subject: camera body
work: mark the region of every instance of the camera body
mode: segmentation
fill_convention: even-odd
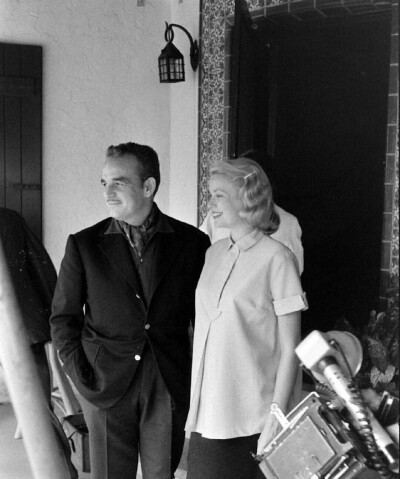
[[[362,357],[362,349],[358,339],[349,333],[335,331],[324,333],[313,331],[296,347],[296,353],[304,366],[316,380],[317,391],[329,394],[326,399],[313,392],[309,395],[285,417],[281,411],[271,410],[281,422],[283,429],[266,447],[262,456],[257,458],[260,462],[260,468],[267,479],[350,479],[358,477],[367,469],[371,467],[379,472],[382,477],[389,478],[394,477],[393,472],[399,468],[399,451],[392,439],[370,410],[353,380],[361,365]]]
[[[352,429],[347,427],[337,411],[330,409],[317,393],[311,393],[294,409],[286,417],[290,424],[267,446],[260,464],[260,468],[267,479],[308,479],[321,477],[332,479],[351,479],[356,477],[366,470],[366,461],[365,448],[358,436]]]

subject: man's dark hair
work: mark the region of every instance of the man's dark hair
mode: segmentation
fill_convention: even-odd
[[[132,142],[124,143],[115,146],[111,145],[107,150],[106,158],[118,158],[127,155],[133,155],[137,160],[139,168],[139,174],[143,184],[148,178],[153,177],[156,182],[156,188],[154,194],[157,192],[160,182],[160,171],[158,155],[152,148],[146,145],[143,145]]]

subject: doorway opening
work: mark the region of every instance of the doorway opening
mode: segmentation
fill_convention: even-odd
[[[279,22],[263,17],[255,20],[258,40],[265,62],[258,59],[256,81],[250,88],[257,88],[256,103],[267,107],[252,109],[252,138],[246,149],[255,148],[264,160],[264,166],[274,185],[276,203],[297,217],[302,228],[306,264],[302,280],[311,308],[303,314],[303,334],[315,329],[325,331],[334,329],[336,321],[344,316],[354,327],[360,327],[368,321],[370,310],[378,308],[384,189],[384,179],[390,46],[390,15],[384,12],[373,16],[346,16],[323,22],[294,22],[286,16]],[[249,138],[244,131],[245,118],[241,118],[242,137]]]

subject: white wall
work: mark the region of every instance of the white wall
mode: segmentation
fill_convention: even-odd
[[[44,243],[58,269],[62,257],[67,236],[104,218],[107,214],[99,187],[100,175],[106,149],[109,145],[129,141],[149,144],[158,152],[161,165],[162,184],[157,197],[158,204],[165,212],[195,224],[197,195],[197,82],[195,73],[188,70],[188,80],[184,84],[170,85],[159,84],[157,59],[164,44],[165,21],[176,23],[187,22],[186,29],[198,29],[199,0],[145,0],[143,7],[137,7],[137,0],[1,0],[0,5],[0,42],[42,45],[44,54],[43,82],[43,199]],[[183,32],[176,32],[176,44],[187,58],[189,43]]]
[[[190,48],[190,43],[185,33],[179,29],[174,29],[174,43],[184,56],[186,78],[184,83],[171,84],[171,138],[171,155],[170,170],[169,207],[171,215],[177,217],[191,224],[197,225],[197,195],[198,173],[198,106],[199,66],[195,72],[191,69],[189,56]],[[199,1],[194,0],[172,1],[172,8],[171,23],[176,23],[186,28],[194,39],[199,42]]]

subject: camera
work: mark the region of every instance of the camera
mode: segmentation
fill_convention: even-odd
[[[282,430],[266,447],[260,459],[259,467],[267,479],[344,479],[361,478],[367,469],[375,470],[381,478],[386,479],[397,477],[399,462],[398,447],[382,425],[377,420],[369,408],[352,377],[359,369],[362,359],[362,349],[358,339],[349,333],[336,331],[325,333],[314,331],[296,347],[296,353],[307,371],[311,373],[316,382],[316,392],[312,392],[285,417],[281,411],[273,411],[281,422]]]

